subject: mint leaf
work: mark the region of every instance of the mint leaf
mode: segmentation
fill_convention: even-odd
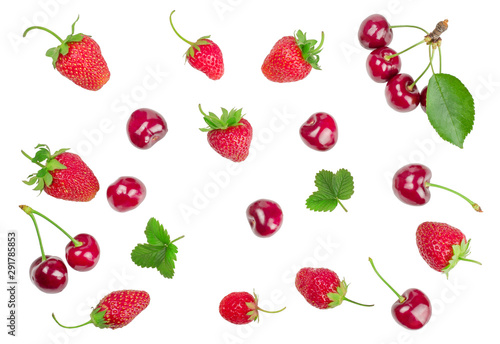
[[[473,127],[475,113],[473,97],[461,81],[452,75],[439,73],[433,75],[429,81],[427,92],[426,105],[426,111],[430,122],[441,138],[463,149],[463,144],[466,137],[471,131]]]
[[[306,207],[311,210],[316,211],[333,211],[339,203],[343,209],[347,212],[347,210],[340,201],[349,199],[354,194],[354,184],[353,179],[349,171],[345,169],[340,169],[334,174],[333,172],[326,170],[322,170],[315,175],[315,184],[318,190],[312,193],[306,201]]]
[[[145,233],[148,243],[144,244],[139,244],[132,250],[131,257],[132,261],[138,266],[146,268],[155,268],[159,271],[161,275],[167,278],[173,278],[175,266],[176,256],[178,248],[172,243],[184,237],[182,236],[172,241],[171,241],[168,233],[160,223],[154,218],[150,218],[146,227]]]

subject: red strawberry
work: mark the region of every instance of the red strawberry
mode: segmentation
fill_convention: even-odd
[[[469,248],[470,242],[460,230],[445,223],[431,222],[425,222],[418,226],[416,234],[416,241],[420,254],[430,267],[437,271],[445,273],[447,277],[450,270],[454,268],[459,261],[462,260],[482,264],[466,258],[470,253]]]
[[[90,36],[79,33],[75,35],[74,30],[75,25],[79,18],[72,24],[72,32],[63,41],[60,37],[50,30],[36,25],[25,30],[23,37],[32,29],[40,29],[50,33],[60,41],[60,45],[47,51],[46,56],[51,57],[53,61],[53,66],[64,76],[85,89],[96,91],[106,84],[110,77],[110,73],[99,46]]]
[[[221,301],[219,307],[219,312],[224,319],[234,324],[240,325],[243,324],[247,324],[258,319],[258,311],[262,311],[268,313],[277,313],[283,311],[286,307],[278,311],[267,311],[258,307],[258,298],[256,294],[253,296],[247,292],[234,292],[225,296]]]
[[[90,168],[86,165],[78,155],[66,152],[69,149],[60,149],[52,155],[47,145],[40,144],[35,147],[35,149],[39,148],[33,159],[22,150],[23,155],[42,168],[36,173],[30,175],[24,183],[28,185],[32,185],[36,183],[34,190],[42,191],[43,190],[49,195],[56,198],[71,201],[86,202],[92,200],[99,190],[99,184],[97,179]],[[46,165],[40,164],[46,160]]]
[[[232,109],[229,113],[226,109],[222,108],[222,115],[219,119],[214,113],[209,112],[209,116],[205,114],[199,105],[200,112],[204,115],[204,119],[209,128],[200,128],[201,131],[208,132],[207,137],[210,146],[218,153],[224,157],[235,162],[240,162],[245,160],[249,154],[249,150],[251,142],[253,130],[249,122],[243,118],[242,109]]]
[[[172,20],[172,15],[175,11],[175,10],[171,12],[170,21],[171,26],[177,36],[190,45],[190,47],[185,54],[187,60],[192,67],[206,74],[211,80],[218,80],[224,75],[224,66],[222,53],[218,45],[211,40],[207,39],[211,36],[204,36],[200,38],[195,42],[188,41],[179,34],[173,25]]]
[[[84,326],[91,323],[100,328],[108,328],[115,329],[123,327],[130,323],[132,320],[148,306],[150,302],[150,297],[148,293],[144,291],[129,290],[113,291],[104,297],[92,311],[90,315],[90,320],[83,324],[75,326],[65,326],[60,324],[52,313],[52,316],[58,325],[65,328],[76,328]]]
[[[340,281],[340,280],[335,272],[326,268],[315,268],[307,267],[301,269],[296,275],[295,284],[296,288],[306,300],[310,304],[316,308],[323,309],[333,308],[340,305],[344,300],[363,306],[374,306],[372,305],[366,305],[355,302],[345,297],[348,285],[346,284],[345,280]]]
[[[287,36],[280,39],[273,47],[271,51],[265,59],[261,69],[265,77],[271,81],[281,83],[298,81],[304,79],[310,72],[312,68],[320,70],[318,65],[319,59],[319,54],[324,41],[324,34],[322,31],[321,41],[318,47],[315,47],[317,40],[306,40],[306,34],[299,30],[295,37],[291,36]]]

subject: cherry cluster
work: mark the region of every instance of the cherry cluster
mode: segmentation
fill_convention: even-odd
[[[367,72],[371,79],[378,83],[386,83],[385,94],[386,99],[390,107],[399,112],[408,112],[413,110],[420,104],[425,113],[426,109],[426,96],[427,86],[420,93],[413,78],[408,74],[404,73],[400,73],[401,67],[401,60],[399,54],[387,46],[392,42],[393,36],[392,28],[389,24],[385,17],[379,14],[374,14],[367,17],[361,24],[358,33],[359,42],[363,47],[372,51],[368,56],[366,62]]]

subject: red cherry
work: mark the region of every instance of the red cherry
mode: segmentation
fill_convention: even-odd
[[[420,105],[423,111],[426,113],[426,104],[427,90],[427,86],[425,86],[422,90],[420,94]]]
[[[52,294],[61,292],[66,286],[68,282],[68,272],[66,266],[61,258],[54,256],[46,255],[45,261],[41,256],[32,263],[30,267],[30,277],[34,285],[43,292]]]
[[[405,299],[402,303],[399,299],[392,305],[391,310],[393,317],[400,325],[408,329],[414,330],[422,328],[430,320],[432,313],[432,307],[429,298],[421,291],[418,289],[413,288],[406,290],[401,296]]]
[[[395,76],[387,82],[385,90],[385,96],[388,104],[395,110],[401,112],[408,112],[413,110],[419,105],[420,99],[420,95],[416,85],[415,84],[410,91],[409,86],[413,84],[414,80],[409,74],[402,73]]]
[[[98,244],[94,237],[88,234],[79,234],[74,237],[76,241],[81,243],[82,245],[75,247],[75,243],[72,241],[69,242],[66,247],[66,259],[69,265],[74,269],[78,271],[88,271],[94,268],[98,262],[100,257],[100,249]]]
[[[260,237],[269,237],[275,234],[281,227],[283,219],[283,215],[281,207],[275,201],[264,199],[260,199],[249,205],[246,211],[246,216],[254,234]]]
[[[367,58],[366,63],[367,72],[371,79],[378,83],[382,83],[386,82],[399,73],[401,66],[401,60],[399,56],[395,56],[391,58],[387,61],[384,57],[396,54],[396,52],[392,49],[387,47],[383,47],[374,50],[369,54]]]
[[[369,49],[373,49],[382,47],[386,46],[390,44],[393,38],[393,33],[385,17],[379,14],[374,14],[369,16],[362,22],[358,31],[358,38],[360,43],[364,48]]]
[[[125,212],[134,209],[140,205],[146,196],[146,186],[138,179],[133,177],[125,176],[119,178],[107,188],[107,198],[110,205],[113,209],[119,212]]]
[[[422,205],[427,203],[430,199],[431,195],[428,186],[425,184],[430,181],[432,174],[429,168],[420,164],[409,164],[399,169],[395,174],[393,178],[393,190],[396,197],[404,203],[412,205]]]
[[[145,108],[141,108],[132,113],[127,123],[127,134],[132,144],[138,148],[143,149],[148,149],[150,148],[165,136],[168,130],[166,122],[162,115],[153,110]]]
[[[319,112],[310,116],[306,122],[300,127],[300,134],[303,142],[310,148],[320,151],[326,151],[332,148],[336,143],[338,139],[338,132],[337,123],[331,115],[323,112]]]

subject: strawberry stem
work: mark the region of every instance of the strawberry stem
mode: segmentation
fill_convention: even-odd
[[[75,247],[78,247],[83,245],[83,243],[75,239],[62,228],[54,222],[52,220],[41,213],[31,208],[30,207],[30,212],[39,216],[43,218],[52,224],[56,227],[68,237],[73,243]]]
[[[187,40],[179,34],[177,30],[175,28],[172,21],[172,16],[175,11],[176,10],[173,10],[170,15],[170,18],[169,18],[171,26],[174,31],[179,38],[185,42],[191,45],[192,46],[196,44],[192,42]]]
[[[388,27],[392,29],[395,28],[416,28],[420,30],[421,30],[426,33],[426,35],[430,34],[424,29],[420,27],[412,25],[393,25],[395,26],[390,26]]]
[[[425,185],[427,187],[435,187],[443,189],[453,193],[461,197],[469,203],[473,208],[475,210],[478,212],[482,212],[482,210],[480,206],[479,205],[460,193],[456,191],[446,187],[439,185],[431,183],[426,182]]]
[[[267,313],[277,313],[281,312],[287,308],[285,307],[282,308],[282,309],[275,311],[269,311],[262,309],[259,307],[257,307],[257,310]]]
[[[36,231],[41,251],[42,258],[42,262],[46,261],[46,255],[45,255],[43,247],[41,238],[36,220],[33,214],[32,213],[33,209],[25,205],[20,205],[19,207],[28,215],[30,216],[34,224]]]
[[[402,296],[386,281],[379,273],[375,267],[372,259],[370,258],[369,257],[369,261],[373,269],[380,279],[396,294],[400,302],[401,303],[405,302],[406,299]]]
[[[185,235],[183,235],[179,237],[170,242],[171,244],[185,237],[183,236]]]
[[[423,43],[425,43],[425,40],[423,40],[419,42],[400,52],[395,54],[385,56],[384,58],[387,62],[388,61],[392,58],[400,55],[406,52]]]
[[[45,31],[49,33],[55,37],[55,38],[59,40],[60,44],[61,43],[65,42],[56,34],[52,31],[46,28],[38,26],[33,26],[26,29],[23,34],[23,37],[25,37],[28,32],[34,29],[37,29]]]
[[[375,305],[373,304],[369,305],[356,302],[349,299],[345,297],[342,299],[344,300],[354,304],[366,307],[372,307]]]
[[[483,264],[477,261],[465,258],[460,257],[457,259],[464,261],[470,262],[480,265],[481,265]]]
[[[22,150],[21,149],[21,153],[27,158],[31,161],[38,165],[39,167],[43,168],[47,167],[43,165],[36,161],[33,161],[33,158],[31,157],[26,153]]]
[[[81,327],[92,323],[92,320],[87,321],[87,322],[80,325],[74,326],[66,326],[59,323],[54,314],[55,313],[52,313],[52,317],[57,324],[61,327],[68,329],[73,329]]]
[[[338,198],[337,197],[338,204],[342,207],[345,212],[349,212],[348,211]]]

